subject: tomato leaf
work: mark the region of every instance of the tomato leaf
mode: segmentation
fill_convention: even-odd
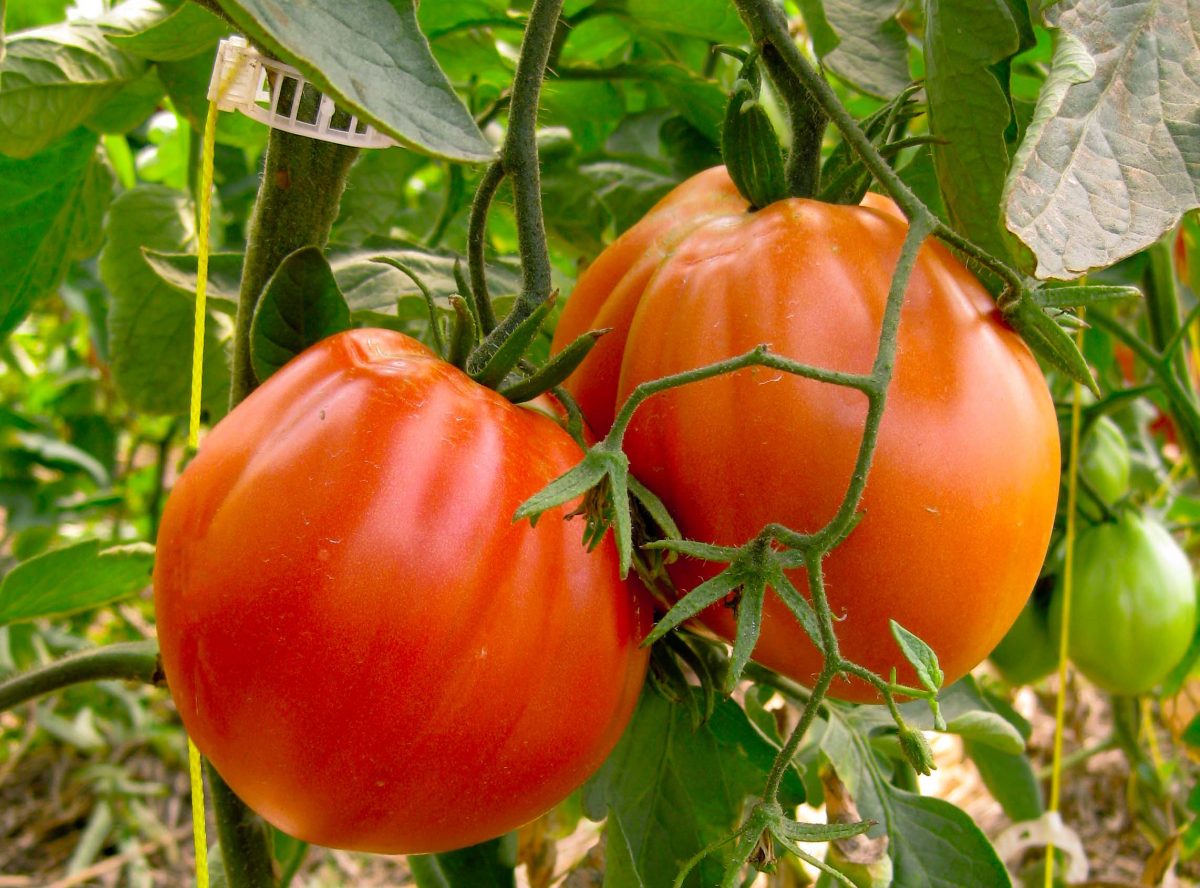
[[[610,888],[646,888],[646,884],[638,870],[626,830],[622,822],[621,814],[610,806],[606,821],[606,832],[604,885]]]
[[[332,5],[316,0],[294,0],[283,7],[270,0],[220,0],[222,8],[248,36],[277,58],[300,69],[315,86],[335,100],[339,106],[407,146],[432,155],[460,161],[481,162],[492,159],[494,151],[434,60],[427,41],[419,31],[414,0],[359,0]]]
[[[161,280],[142,254],[144,248],[175,252],[195,245],[194,211],[184,194],[159,185],[141,185],[120,195],[110,207],[104,226],[106,242],[99,259],[99,273],[113,299],[108,319],[114,382],[133,408],[149,413],[184,414],[189,409],[191,386],[191,363],[195,302]],[[228,320],[210,311],[205,333],[202,403],[212,418],[219,418],[227,410],[229,374],[225,347],[230,335]]]
[[[643,693],[633,720],[612,754],[583,790],[584,813],[596,821],[613,812],[618,817],[627,838],[634,868],[646,886],[671,886],[683,863],[706,845],[733,832],[746,799],[761,790],[776,749],[755,730],[737,704],[727,698],[718,701],[711,719],[694,732],[687,707],[673,705],[652,692]],[[703,860],[685,883],[689,888],[719,884],[723,867],[719,852]],[[797,772],[789,769],[783,784],[784,804],[796,805],[804,796]]]
[[[904,89],[910,78],[907,54],[907,35],[896,17],[902,5],[898,0],[870,0],[866,2],[847,0],[798,0],[803,16],[813,38],[814,48],[822,62],[840,78],[865,93],[882,98],[894,96]]]
[[[1014,726],[999,714],[982,710],[976,710],[947,721],[947,732],[1014,755],[1022,753],[1025,748],[1024,739]]]
[[[512,888],[516,884],[514,871],[517,850],[516,833],[510,834],[462,849],[430,855],[413,855],[408,858],[418,888]]]
[[[987,789],[1001,806],[1007,816],[1014,822],[1035,819],[1043,814],[1044,808],[1040,784],[1028,758],[1023,755],[1003,752],[995,747],[964,737],[964,751],[975,765]]]
[[[112,44],[106,35],[146,24],[161,11],[157,5],[123,4],[99,21],[72,21],[8,35],[4,60],[0,67],[0,153],[24,159],[38,153],[85,121],[125,85],[144,75],[146,63]],[[125,16],[132,6],[134,18]]]
[[[944,678],[944,674],[940,667],[936,654],[925,642],[893,620],[889,620],[891,632],[906,659],[913,667],[922,686],[927,690],[935,693],[941,688]]]
[[[250,337],[251,362],[258,380],[264,381],[303,350],[327,337],[350,328],[350,311],[320,247],[308,246],[289,254],[280,264],[268,282],[253,315]]]
[[[965,885],[986,885],[990,888],[1010,888],[1012,880],[986,836],[966,813],[950,803],[901,790],[891,783],[892,763],[873,749],[870,735],[891,721],[887,714],[872,707],[851,707],[829,705],[824,731],[816,742],[849,790],[863,818],[879,822],[868,835],[889,835],[889,854],[894,862],[894,885],[921,885],[930,888],[958,888]],[[955,693],[961,682],[942,694],[947,710],[970,704],[971,693]],[[914,704],[905,704],[906,712],[913,711],[913,722],[921,721]]]
[[[209,253],[206,299],[211,308],[232,315],[236,313],[244,255],[240,253],[228,252]],[[169,252],[145,248],[141,251],[148,265],[162,281],[184,295],[194,296],[197,284],[197,256],[191,253]]]
[[[135,56],[154,61],[179,61],[214,48],[218,40],[230,32],[230,26],[217,16],[195,3],[185,2],[164,18],[143,29],[124,35],[118,34],[109,36],[109,40],[121,49]]]
[[[665,32],[701,38],[718,43],[741,44],[747,42],[748,35],[732,4],[719,0],[690,0],[686,5],[670,0],[625,0],[624,7],[626,14],[646,27]]]
[[[23,161],[0,155],[0,340],[22,321],[36,300],[56,290],[73,262],[91,255],[101,246],[101,224],[114,187],[113,175],[97,152],[98,137],[85,129],[77,129],[39,153]]]
[[[1003,202],[1008,228],[1036,254],[1038,276],[1071,279],[1097,267],[1108,266],[1150,245],[1178,223],[1184,212],[1200,205],[1200,139],[1195,130],[1191,111],[1200,103],[1200,69],[1195,50],[1194,21],[1173,5],[1140,0],[1122,4],[1118,11],[1100,0],[1074,0],[1049,6],[1046,19],[1057,29],[1053,67],[1012,167]]]
[[[99,606],[135,593],[149,585],[153,559],[153,547],[146,544],[135,544],[102,549],[100,540],[89,540],[44,553],[20,563],[0,580],[0,626],[13,622],[66,614]]]
[[[1009,159],[1004,135],[1013,114],[1004,86],[997,77],[996,66],[1019,51],[1021,31],[1015,12],[1004,0],[936,0],[927,5],[925,36],[926,86],[931,133],[943,141],[933,146],[933,155],[943,197],[955,228],[998,258],[1007,258],[1008,246],[1001,234],[999,206]]]

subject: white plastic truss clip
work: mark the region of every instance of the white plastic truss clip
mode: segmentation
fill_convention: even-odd
[[[363,148],[386,148],[397,144],[393,139],[380,133],[353,115],[338,110],[333,100],[323,94],[294,67],[265,56],[238,35],[220,41],[208,92],[208,100],[217,102],[220,111],[236,111],[271,128],[323,141]]]

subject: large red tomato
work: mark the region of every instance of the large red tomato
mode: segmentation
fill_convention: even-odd
[[[555,805],[602,763],[629,719],[646,669],[646,653],[637,646],[648,629],[649,613],[619,576],[615,549],[609,542],[589,553],[582,544],[583,519],[564,521],[562,508],[544,515],[535,527],[511,519],[519,504],[581,459],[579,446],[545,413],[511,404],[402,334],[359,329],[322,341],[279,371],[214,429],[177,484],[162,516],[154,581],[160,643],[167,681],[188,733],[236,792],[267,819],[293,835],[324,845],[381,852],[435,852],[474,843],[513,829]]]
[[[985,289],[943,246],[928,242],[919,255],[902,313],[895,372],[857,528],[826,562],[827,589],[845,655],[886,676],[894,665],[909,683],[915,679],[891,637],[887,621],[894,619],[935,648],[949,683],[983,659],[1013,623],[1034,584],[1049,541],[1059,485],[1059,444],[1054,409],[1041,372],[1021,339],[1001,321]],[[879,197],[858,208],[790,198],[751,213],[722,168],[714,168],[683,183],[601,255],[582,277],[564,312],[554,340],[558,348],[586,329],[613,327],[567,384],[595,429],[604,433],[621,401],[641,382],[704,365],[767,343],[775,354],[855,374],[872,370],[889,282],[907,227],[895,208]],[[625,441],[633,472],[662,498],[689,538],[731,546],[747,541],[770,521],[813,532],[831,519],[848,486],[868,407],[861,393],[763,369],[751,369],[658,395],[638,410]],[[818,652],[780,601],[770,595],[755,660],[811,684],[820,665]],[[670,572],[681,593],[714,574],[715,566],[683,559]],[[716,605],[703,614],[703,622],[725,638],[733,637],[734,612]],[[833,693],[846,699],[875,700],[873,691],[858,681],[835,685]],[[805,589],[803,571],[793,577]]]

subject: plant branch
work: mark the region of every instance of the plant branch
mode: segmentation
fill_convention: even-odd
[[[229,888],[274,888],[276,883],[270,835],[265,823],[236,796],[210,762],[205,763],[215,813],[223,866]]]
[[[475,369],[485,366],[511,334],[549,298],[552,287],[550,262],[541,203],[539,162],[536,135],[537,114],[542,82],[556,31],[563,0],[534,0],[514,76],[507,134],[502,148],[500,164],[512,183],[523,278],[522,289],[509,315],[491,330],[470,360],[470,366]],[[472,282],[483,274],[482,262],[471,261]]]
[[[324,142],[272,129],[269,137],[263,176],[247,231],[247,248],[236,315],[230,399],[231,407],[235,406],[259,385],[250,362],[249,333],[253,314],[265,285],[285,257],[300,248],[309,245],[324,246],[336,217],[350,166],[359,153],[359,149]]]
[[[106,645],[82,651],[20,674],[0,684],[0,711],[5,711],[35,698],[73,685],[101,680],[123,680],[154,684],[163,683],[156,641],[144,641]]]
[[[496,327],[496,319],[487,285],[485,256],[486,236],[486,220],[492,202],[505,176],[503,161],[496,161],[487,168],[478,186],[472,203],[467,235],[468,265],[472,294],[469,294],[476,308],[481,330],[485,336]]]

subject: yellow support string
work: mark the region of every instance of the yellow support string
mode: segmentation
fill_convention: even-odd
[[[1067,512],[1062,610],[1059,642],[1058,685],[1055,712],[1055,729],[1053,750],[1049,812],[1057,813],[1060,807],[1064,732],[1065,705],[1067,686],[1068,644],[1071,614],[1078,485],[1078,463],[1082,418],[1082,383],[1076,382],[1073,388],[1072,411],[1068,463]],[[1044,888],[1053,888],[1055,867],[1054,853],[1055,847],[1053,842],[1047,844]],[[1077,332],[1077,343],[1081,351],[1083,346],[1083,328]]]
[[[198,236],[198,259],[194,329],[190,411],[187,444],[190,449],[197,450],[201,410],[210,219],[214,169],[215,138],[218,115],[217,101],[210,101],[203,138],[201,179],[199,189]],[[189,737],[188,748],[197,888],[208,888],[209,884],[203,779],[200,753]]]

